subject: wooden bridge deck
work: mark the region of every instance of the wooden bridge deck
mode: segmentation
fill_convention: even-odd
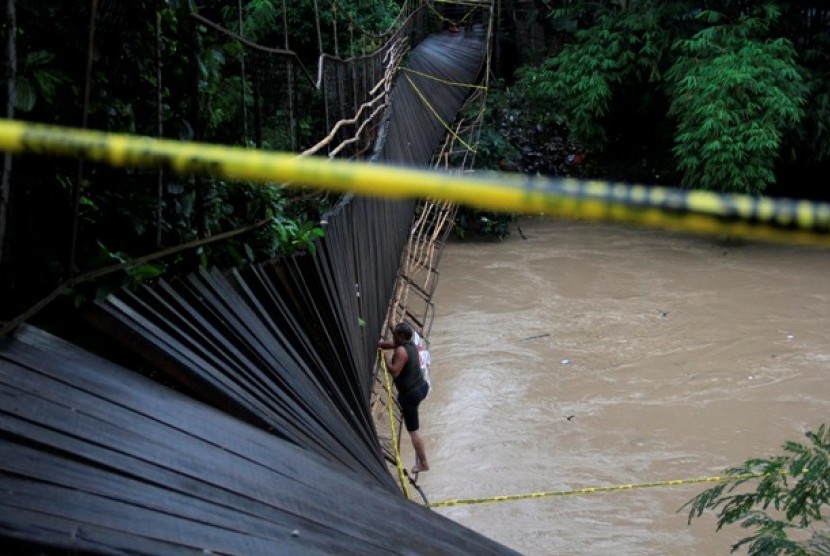
[[[205,272],[134,293],[120,292],[103,303],[96,319],[101,333],[118,339],[123,349],[178,386],[178,391],[29,326],[0,341],[0,535],[6,553],[207,554],[504,554],[512,551],[403,497],[386,467],[369,408],[376,343],[394,286],[399,258],[408,237],[414,203],[356,199],[331,214],[325,237],[319,242],[316,255],[228,274]],[[483,54],[484,36],[474,32],[429,37],[410,55],[410,68],[441,78],[437,80],[413,73],[400,78],[384,160],[425,165],[446,130],[431,110],[450,123],[469,91],[451,83],[476,81]]]
[[[0,341],[0,518],[6,554],[38,553],[38,547],[75,553],[217,554],[287,554],[460,553],[501,554],[504,548],[406,499],[362,474],[240,421],[35,329],[22,329],[14,340]]]
[[[461,106],[472,90],[464,84],[475,84],[484,64],[483,56],[486,39],[485,29],[479,25],[457,32],[446,31],[426,37],[409,55],[404,70],[399,73],[394,90],[391,95],[392,113],[389,124],[387,139],[380,159],[384,161],[409,165],[428,165],[439,143],[449,130]]]

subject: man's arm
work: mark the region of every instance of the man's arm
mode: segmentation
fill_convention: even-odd
[[[406,349],[402,346],[396,346],[393,352],[391,359],[387,359],[387,368],[392,376],[396,378],[402,371],[408,360],[408,355]]]

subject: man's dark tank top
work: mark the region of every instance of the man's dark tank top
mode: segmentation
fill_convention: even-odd
[[[400,373],[395,379],[395,384],[399,394],[403,394],[419,386],[425,382],[420,366],[419,359],[419,355],[417,347],[410,341],[402,345],[406,351],[408,358],[406,363]]]

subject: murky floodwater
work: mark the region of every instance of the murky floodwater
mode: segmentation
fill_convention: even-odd
[[[520,223],[527,240],[514,233],[502,243],[449,243],[441,261],[431,342],[433,391],[422,406],[422,423],[432,468],[419,482],[432,502],[715,476],[750,457],[778,455],[785,440],[806,440],[802,433],[830,420],[830,251],[763,244],[728,244],[715,239],[612,225],[531,218]],[[688,524],[679,507],[711,484],[685,485],[448,507],[434,510],[526,554],[728,554],[730,545],[746,533],[738,527],[716,533],[712,515]],[[404,442],[404,458],[412,462],[411,448]]]

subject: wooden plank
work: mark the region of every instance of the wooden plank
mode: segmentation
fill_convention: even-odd
[[[56,342],[64,356],[39,358],[46,351],[17,342],[0,342],[0,470],[0,489],[16,495],[4,498],[6,512],[0,512],[0,527],[32,542],[54,542],[54,531],[39,533],[30,527],[24,532],[4,516],[13,507],[72,522],[82,530],[100,528],[113,534],[113,550],[121,550],[123,538],[146,538],[197,547],[207,545],[229,553],[256,554],[261,550],[290,550],[293,544],[282,545],[286,529],[299,529],[304,553],[436,552],[450,554],[473,547],[478,554],[500,553],[504,548],[378,485],[371,477],[331,465],[318,456],[92,356]],[[139,410],[145,401],[151,405],[150,413]],[[18,362],[27,351],[26,367]],[[37,343],[50,345],[42,336]],[[108,365],[104,373],[98,363]]]
[[[0,497],[0,538],[4,538],[3,549],[6,554],[53,554],[56,549],[72,554],[104,554],[118,556],[125,556],[139,554],[162,554],[172,556],[192,556],[194,551],[191,547],[173,544],[154,539],[140,538],[121,531],[113,531],[91,524],[79,524],[78,520],[63,518],[6,504]],[[33,543],[30,539],[38,539],[38,543]]]
[[[332,459],[341,460],[349,459],[340,453],[330,453],[330,447],[324,440],[325,435],[316,430],[318,426],[313,420],[292,415],[287,409],[266,404],[260,395],[247,396],[246,389],[238,385],[233,374],[228,375],[226,365],[214,355],[200,351],[200,345],[191,340],[185,340],[188,344],[183,344],[166,331],[156,327],[151,320],[142,316],[133,310],[133,306],[141,306],[143,302],[139,299],[129,299],[130,304],[113,297],[107,301],[131,320],[124,320],[125,324],[157,345],[170,356],[181,361],[181,365],[213,387],[225,393],[229,400],[258,418],[263,425],[268,426],[285,437],[302,446],[313,447],[320,453],[329,453]],[[180,334],[174,327],[173,334]]]
[[[76,538],[81,536],[94,540],[96,531],[110,530],[110,542],[118,542],[117,549],[124,550],[131,548],[124,540],[141,545],[146,539],[157,544],[177,545],[204,553],[267,555],[276,553],[295,554],[318,554],[335,553],[347,543],[340,543],[314,535],[294,536],[290,530],[279,536],[263,537],[249,533],[241,533],[183,518],[175,514],[150,510],[114,499],[43,483],[23,482],[0,477],[0,486],[25,494],[3,504],[14,513],[22,510],[64,520],[71,518]]]

